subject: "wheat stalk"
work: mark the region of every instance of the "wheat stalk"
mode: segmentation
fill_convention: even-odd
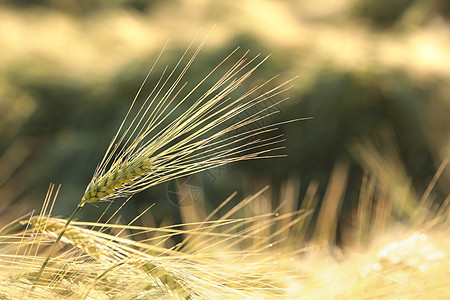
[[[236,55],[238,48],[220,62],[215,68],[183,96],[182,92],[188,83],[183,83],[186,73],[204,45],[205,39],[193,52],[191,56],[187,58],[194,41],[190,45],[172,69],[165,67],[159,80],[136,113],[133,109],[150,75],[156,67],[162,51],[144,80],[116,134],[113,138],[84,193],[80,202],[61,230],[35,278],[35,284],[39,281],[41,275],[73,218],[85,204],[103,201],[111,201],[117,198],[129,196],[163,182],[233,162],[252,159],[284,156],[273,152],[284,148],[282,134],[274,134],[279,124],[262,125],[257,124],[279,112],[275,107],[288,98],[272,101],[272,99],[290,88],[288,81],[272,88],[267,88],[276,76],[239,95],[233,95],[237,90],[267,58],[249,57],[249,51],[238,57],[231,67],[210,86],[206,85],[207,79],[218,73],[222,65],[231,61]],[[188,108],[177,116],[183,103],[188,103]],[[196,97],[195,92],[206,87],[206,92]]]

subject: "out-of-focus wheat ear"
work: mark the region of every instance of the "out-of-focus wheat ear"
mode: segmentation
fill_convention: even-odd
[[[190,299],[194,296],[197,296],[194,289],[194,291],[190,291],[188,284],[183,284],[186,279],[181,278],[181,276],[177,275],[170,271],[165,269],[162,265],[154,261],[146,259],[138,259],[130,261],[130,263],[135,265],[149,275],[152,279],[152,281],[163,289],[168,289],[174,294],[178,297],[182,299]]]
[[[66,243],[69,243],[74,246],[78,248],[87,254],[92,258],[97,260],[102,259],[102,257],[106,258],[108,253],[106,253],[107,249],[106,245],[98,243],[98,241],[94,240],[91,235],[89,235],[84,231],[82,229],[75,226],[69,226],[65,231],[63,239]],[[56,235],[64,228],[65,220],[47,217],[44,218],[40,217],[35,217],[30,220],[30,224],[31,224],[34,230],[39,231],[45,233]]]

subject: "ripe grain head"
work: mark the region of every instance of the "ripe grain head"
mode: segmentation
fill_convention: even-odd
[[[258,55],[251,57],[248,52],[238,55],[238,48],[220,62],[215,68],[186,93],[181,93],[186,85],[184,77],[203,46],[204,41],[190,54],[192,43],[172,69],[164,67],[160,78],[140,107],[133,110],[148,78],[156,67],[158,60],[154,64],[136,96],[118,131],[112,140],[101,162],[97,168],[82,198],[81,204],[102,201],[110,201],[116,198],[129,196],[159,183],[237,161],[262,158],[282,156],[277,150],[282,149],[283,135],[276,132],[278,124],[263,121],[278,113],[278,104],[287,99],[279,95],[290,88],[290,80],[278,85],[273,83],[276,76],[244,92],[238,93],[239,88],[267,58],[262,58]],[[208,86],[207,79],[217,73],[221,74],[218,80]],[[231,62],[231,68],[223,69]]]

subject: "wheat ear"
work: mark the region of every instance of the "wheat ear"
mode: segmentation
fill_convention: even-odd
[[[110,201],[116,198],[129,196],[162,182],[237,161],[278,156],[274,151],[285,147],[280,145],[283,140],[282,135],[273,134],[278,124],[265,125],[257,124],[279,112],[276,105],[288,98],[272,101],[273,97],[290,88],[287,82],[273,88],[265,88],[273,78],[238,96],[232,95],[268,57],[258,60],[259,56],[248,58],[248,52],[238,57],[230,69],[211,86],[206,85],[206,80],[218,71],[223,64],[235,58],[237,49],[227,57],[191,90],[185,96],[180,95],[185,86],[182,82],[188,68],[192,64],[203,44],[201,44],[189,59],[185,58],[186,52],[166,77],[167,68],[154,88],[133,118],[129,117],[135,102],[142,90],[142,86],[117,133],[111,142],[103,159],[97,168],[82,198],[81,204],[102,201]],[[179,106],[188,102],[193,103],[183,112],[175,117],[175,111],[180,112]],[[194,97],[194,92],[204,86],[208,90],[200,96]],[[125,122],[131,122],[128,128],[124,129]],[[179,67],[186,61],[184,67]]]

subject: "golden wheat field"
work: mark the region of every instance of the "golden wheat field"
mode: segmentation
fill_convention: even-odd
[[[450,55],[450,21],[447,1],[327,0],[311,1],[198,1],[178,0],[156,1],[122,0],[66,1],[40,0],[32,1],[5,1],[0,7],[0,299],[450,299],[450,123]]]
[[[300,210],[291,210],[293,199],[288,197],[279,207],[255,215],[246,213],[246,207],[258,200],[259,193],[243,199],[238,206],[227,207],[227,201],[202,221],[156,228],[126,224],[73,221],[68,227],[42,276],[36,282],[36,275],[58,234],[66,223],[65,219],[50,217],[58,191],[53,185],[49,189],[42,210],[34,215],[28,214],[2,228],[1,242],[1,294],[4,299],[153,299],[446,299],[449,295],[448,282],[449,272],[449,197],[441,207],[433,207],[425,195],[420,199],[413,198],[407,186],[388,184],[405,178],[386,178],[399,174],[383,167],[384,173],[366,177],[361,188],[361,197],[351,225],[346,228],[350,240],[338,247],[335,243],[336,218],[339,208],[339,191],[345,183],[346,167],[338,164],[333,172],[327,196],[321,207],[317,207],[316,186],[311,185],[305,203]],[[169,240],[180,235],[183,240],[174,246]],[[310,222],[315,209],[319,211],[319,217],[315,223]],[[295,181],[286,186],[286,193],[295,188]],[[225,211],[222,217],[215,217],[219,210]],[[373,149],[367,149],[373,156],[378,154]],[[313,231],[313,235],[306,239],[307,231]],[[398,193],[404,193],[402,198],[398,198]],[[368,160],[378,158],[370,156]]]

